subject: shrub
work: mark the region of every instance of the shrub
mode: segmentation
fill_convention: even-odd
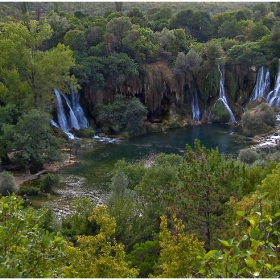
[[[249,110],[242,115],[242,125],[243,133],[247,136],[255,136],[255,135],[267,133],[272,130],[275,125],[276,121],[276,116],[274,110],[266,103],[261,103],[260,105],[256,107],[251,110]]]
[[[230,57],[234,59],[237,64],[241,64],[244,67],[250,67],[251,65],[255,65],[258,67],[264,65],[266,61],[265,57],[261,49],[260,43],[258,42],[247,42],[241,45],[235,45],[229,49],[227,56]]]
[[[44,174],[46,175],[42,175],[39,180],[40,183],[39,184],[40,190],[48,193],[52,192],[52,188],[55,187],[59,184],[60,180],[59,176],[56,174]]]
[[[195,72],[199,69],[202,59],[194,50],[190,50],[186,56],[183,52],[179,52],[175,63],[174,69],[174,73],[175,77],[180,78],[184,77],[187,71]]]
[[[83,138],[92,138],[95,134],[95,133],[92,127],[88,127],[88,128],[81,129],[79,130],[75,130],[74,133],[76,137]]]
[[[147,114],[147,108],[136,98],[127,99],[125,96],[117,95],[114,101],[111,105],[104,106],[100,109],[100,113],[99,118],[104,127],[108,131],[113,131],[114,133],[125,132],[132,136],[137,135],[137,132],[142,128],[143,124],[143,118],[145,118]]]
[[[228,111],[223,104],[219,101],[218,101],[213,108],[211,114],[211,120],[213,123],[217,122],[221,123],[225,123],[229,121],[230,117],[230,115]]]
[[[180,127],[180,125],[176,122],[174,122],[170,124],[170,129],[175,129]]]
[[[160,251],[160,248],[159,241],[155,240],[157,241],[147,241],[143,243],[136,243],[133,248],[132,252],[128,255],[126,259],[131,262],[131,266],[139,269],[139,277],[144,278],[148,278],[149,274],[154,273],[154,270],[157,263]]]
[[[259,156],[257,152],[249,148],[248,149],[244,149],[239,151],[238,158],[241,161],[245,163],[250,164],[254,163],[255,161],[259,159]]]
[[[12,173],[6,171],[2,171],[4,172],[0,173],[0,194],[2,194],[4,196],[11,195],[11,194],[16,192],[18,189],[16,185],[15,179]]]
[[[27,196],[31,195],[30,196],[38,195],[39,189],[36,187],[28,185],[24,185],[20,187],[17,192],[18,195],[22,195],[26,194]]]
[[[264,166],[265,168],[266,162],[264,159],[257,159],[257,160],[253,162],[253,166],[258,166],[263,168]]]
[[[69,214],[62,218],[61,225],[61,232],[66,240],[76,243],[78,235],[95,235],[98,228],[95,220],[89,222],[89,218],[92,214],[93,209],[96,207],[96,204],[86,197],[77,199],[69,205],[70,210]]]

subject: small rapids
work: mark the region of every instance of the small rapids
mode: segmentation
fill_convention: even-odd
[[[56,217],[60,219],[70,213],[71,213],[70,206],[76,199],[82,198],[86,197],[90,199],[90,201],[94,202],[98,205],[103,205],[110,194],[104,190],[98,189],[94,189],[91,187],[87,186],[85,178],[73,175],[66,175],[68,176],[63,175],[61,178],[61,186],[57,188],[54,188],[54,192],[59,196],[57,199],[50,201],[48,203]]]

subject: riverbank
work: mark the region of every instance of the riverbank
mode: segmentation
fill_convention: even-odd
[[[15,179],[17,187],[20,187],[23,183],[37,179],[40,175],[47,173],[55,173],[64,168],[67,167],[78,164],[79,163],[74,156],[68,156],[64,161],[60,162],[56,162],[52,164],[46,165],[44,165],[44,169],[41,171],[35,174],[26,173],[22,174],[18,173],[14,174]]]
[[[275,127],[272,131],[267,134],[263,135],[258,135],[252,138],[252,140],[257,143],[251,147],[253,148],[251,149],[257,150],[272,147],[274,147],[280,144],[280,123],[277,123]]]
[[[37,179],[41,175],[45,173],[56,173],[60,170],[73,165],[80,164],[77,160],[72,154],[70,159],[69,156],[69,152],[65,150],[65,154],[66,158],[63,162],[57,162],[50,165],[45,165],[43,170],[36,174],[22,174],[14,173],[14,174],[16,180],[16,184],[19,188],[23,183]],[[280,123],[277,123],[275,128],[269,133],[265,135],[260,135],[256,136],[251,140],[256,143],[252,145],[252,149],[257,150],[263,149],[276,146],[280,144]],[[105,143],[116,143],[120,141],[118,138],[100,137],[94,137],[94,142]],[[89,145],[91,146],[90,142],[88,143],[86,142],[80,147]]]

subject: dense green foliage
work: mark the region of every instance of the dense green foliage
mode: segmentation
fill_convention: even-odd
[[[42,167],[43,163],[50,163],[62,159],[62,154],[60,150],[61,146],[61,141],[53,135],[53,132],[49,124],[50,116],[46,113],[41,112],[33,108],[29,113],[24,114],[19,120],[16,125],[9,124],[3,125],[3,134],[1,141],[6,144],[5,150],[2,148],[2,153],[11,151],[13,148],[15,151],[11,157],[11,160],[21,165],[27,169],[34,168],[35,170]]]
[[[60,177],[56,174],[46,174],[41,176],[40,175],[39,182],[40,190],[44,192],[48,193],[52,192],[52,189],[57,186],[58,186],[60,179]]]
[[[148,15],[148,17],[154,16],[166,18],[166,14],[160,13],[159,10],[166,9],[176,12],[187,7],[194,9],[203,9],[208,11],[212,14],[217,14],[222,13],[229,9],[241,9],[245,6],[251,6],[254,4],[239,2],[222,3],[194,2],[187,3],[179,2],[170,3],[160,2],[151,3],[147,2],[129,2],[121,4],[121,11],[126,12],[135,9],[143,10],[144,13]],[[117,8],[114,2],[106,2],[73,2],[69,3],[65,2],[56,3],[48,2],[29,2],[26,8],[28,9],[31,16],[44,16],[44,13],[49,13],[53,11],[57,13],[65,13],[70,11],[74,13],[77,18],[81,18],[93,13],[99,16],[106,15],[111,12],[117,10]],[[21,3],[17,2],[6,3],[1,3],[1,18],[6,21],[21,19],[22,13],[23,11]],[[43,13],[39,11],[41,7]]]
[[[267,133],[271,131],[275,125],[276,119],[276,115],[274,111],[268,104],[264,103],[263,103],[258,106],[252,109],[246,111],[242,116],[242,120],[243,126],[242,125],[244,135],[249,136],[254,136],[259,134],[263,134]]]
[[[53,90],[55,87],[64,91],[76,86],[74,77],[69,75],[70,67],[74,66],[74,61],[72,57],[72,53],[70,49],[61,44],[50,50],[46,51],[39,51],[44,41],[50,38],[52,31],[51,26],[45,22],[30,21],[26,27],[23,23],[15,23],[5,24],[2,29],[0,34],[1,66],[0,72],[1,76],[0,88],[1,90],[1,101],[7,103],[16,103],[22,111],[34,108],[39,109],[49,110],[51,100],[53,96]]]
[[[0,25],[0,156],[3,163],[11,161],[24,168],[38,171],[45,164],[62,159],[61,144],[49,124],[55,103],[53,89],[57,88],[64,93],[80,87],[93,104],[88,111],[105,133],[132,136],[146,133],[146,121],[151,112],[148,102],[160,101],[153,109],[156,117],[159,109],[167,113],[166,107],[181,99],[190,100],[189,91],[196,86],[205,108],[218,97],[220,74],[217,64],[225,68],[232,102],[237,102],[237,90],[242,90],[241,73],[246,73],[246,79],[255,79],[248,75],[267,63],[275,75],[277,70],[280,45],[280,3],[259,3],[246,6],[230,4],[239,9],[218,12],[216,4],[162,3],[160,7],[155,3],[146,3],[144,8],[137,3],[133,7],[121,2],[104,3],[92,6],[87,3],[74,3],[79,10],[73,9],[72,3],[54,3],[50,12],[42,14],[39,4],[20,3],[21,13],[17,22],[10,18]],[[219,153],[218,149],[206,149],[196,140],[192,149],[188,144],[184,156],[159,154],[150,162],[129,163],[124,160],[118,161],[112,173],[109,197],[103,206],[98,206],[85,197],[77,200],[70,207],[68,215],[59,220],[49,211],[23,207],[22,198],[10,195],[14,192],[26,193],[25,186],[18,190],[10,173],[0,173],[0,191],[3,196],[0,201],[0,276],[5,277],[65,277],[94,278],[113,277],[279,277],[279,183],[280,177],[279,152],[267,155],[249,150],[241,150],[237,160]],[[275,125],[275,113],[268,105],[262,104],[245,112],[242,119],[247,135],[265,132]],[[60,182],[57,176],[48,174],[39,178],[39,186],[28,190],[49,192]],[[226,118],[224,109],[218,104],[212,111],[220,118]],[[90,128],[79,134],[93,136]],[[167,86],[174,97],[164,96]],[[96,11],[83,9],[87,6],[98,7]],[[1,4],[7,11],[9,4]],[[240,106],[246,101],[238,100]],[[178,126],[174,120],[171,125]],[[174,85],[173,77],[178,84]]]
[[[128,99],[122,96],[117,96],[113,103],[109,105],[100,108],[100,122],[104,124],[108,130],[109,134],[116,134],[120,132],[125,132],[129,135],[137,135],[137,132],[142,129],[143,124],[143,120],[147,114],[147,110],[143,104],[136,98]]]
[[[79,246],[74,247],[70,244],[67,246],[66,253],[68,257],[68,266],[64,267],[65,276],[68,277],[91,278],[117,278],[136,277],[138,273],[137,269],[132,268],[130,269],[128,264],[125,259],[124,245],[117,243],[115,239],[111,237],[114,233],[116,225],[115,219],[108,214],[105,207],[100,206],[92,210],[92,214],[89,218],[89,221],[95,220],[100,227],[99,232],[93,236],[79,236],[77,241]]]
[[[12,173],[5,171],[4,171],[0,173],[0,195],[6,196],[8,195],[12,195],[12,194],[17,192],[18,188],[16,185],[15,179]]]
[[[54,233],[50,233],[42,229],[41,218],[44,212],[34,210],[33,208],[23,209],[23,200],[19,197],[12,196],[10,197],[2,197],[0,201],[0,265],[0,276],[6,278],[47,278],[58,277],[61,273],[61,268],[63,257],[63,251],[66,244],[59,234]]]
[[[111,184],[111,194],[104,206],[97,206],[85,198],[76,201],[70,208],[69,214],[60,221],[55,219],[48,210],[36,210],[22,207],[22,199],[13,196],[1,198],[3,231],[1,244],[6,244],[3,248],[1,272],[3,276],[54,277],[174,277],[250,277],[258,275],[262,277],[279,277],[279,265],[277,248],[279,237],[279,175],[280,165],[273,161],[269,162],[263,167],[249,164],[245,165],[212,149],[205,149],[197,140],[193,149],[188,145],[185,156],[160,154],[149,165],[141,163],[129,164],[122,160],[116,164]],[[68,244],[59,236],[58,229],[66,240],[73,242]],[[47,174],[41,182],[49,183]],[[43,254],[43,259],[37,260],[37,254]],[[32,269],[36,258],[36,270]],[[258,157],[266,158],[261,152]],[[48,263],[47,267],[41,262]]]
[[[0,40],[1,59],[0,66],[0,111],[7,112],[7,116],[0,114],[0,135],[4,124],[16,125],[20,116],[34,109],[54,114],[55,103],[53,89],[57,88],[61,92],[68,93],[70,88],[76,89],[81,88],[87,97],[88,115],[94,119],[95,125],[102,128],[105,133],[133,136],[145,133],[150,130],[143,125],[144,119],[168,118],[172,101],[163,99],[166,92],[175,92],[177,102],[185,102],[180,110],[185,114],[189,109],[184,107],[190,100],[193,87],[197,88],[200,101],[206,107],[217,98],[220,77],[216,64],[231,66],[231,77],[225,77],[229,82],[231,102],[236,102],[242,86],[239,77],[232,75],[237,71],[247,73],[251,66],[258,67],[279,57],[279,4],[273,3],[244,5],[240,3],[156,3],[152,7],[150,3],[130,5],[126,3],[48,3],[1,4],[8,13],[12,12],[10,6],[14,6],[14,15],[20,15],[13,21],[12,17],[1,23]],[[219,122],[227,118],[226,113],[216,106],[216,114]],[[2,143],[5,153],[1,152],[2,162],[8,162],[6,143]],[[179,126],[178,120],[172,120],[169,127]],[[247,96],[238,99],[241,106]],[[173,76],[179,85],[173,85]],[[132,99],[120,98],[121,94]],[[226,11],[226,6],[233,9]]]
[[[227,240],[220,240],[224,247],[223,250],[212,250],[199,256],[199,273],[205,277],[209,278],[216,277],[223,277],[230,278],[243,277],[278,278],[280,269],[279,262],[279,253],[277,248],[279,241],[279,229],[278,225],[280,212],[269,214],[265,210],[269,204],[264,195],[255,195],[254,198],[256,202],[254,206],[248,211],[240,210],[236,212],[237,218],[236,229],[243,223],[250,224],[246,228],[242,229],[240,235],[234,238]]]

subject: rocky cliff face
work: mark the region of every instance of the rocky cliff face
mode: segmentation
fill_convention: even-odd
[[[152,64],[146,65],[145,72],[136,77],[128,78],[121,86],[113,87],[108,80],[105,89],[97,89],[92,85],[88,85],[83,88],[82,97],[82,103],[85,108],[88,115],[95,121],[98,106],[108,104],[112,102],[116,94],[122,94],[136,97],[148,107],[148,119],[151,123],[156,122],[161,122],[169,118],[171,110],[173,117],[176,115],[184,119],[188,122],[192,122],[192,111],[191,104],[192,96],[197,90],[199,108],[201,113],[201,122],[207,122],[209,114],[214,105],[219,98],[220,84],[220,73],[216,64],[206,63],[201,67],[197,73],[187,73],[179,79],[175,77],[171,68],[164,61]],[[254,67],[247,69],[242,69],[239,65],[235,65],[229,60],[220,68],[224,78],[224,85],[227,101],[237,121],[240,121],[242,115],[251,95],[256,81],[258,68]],[[215,116],[215,122],[227,122],[228,115],[221,105]]]

